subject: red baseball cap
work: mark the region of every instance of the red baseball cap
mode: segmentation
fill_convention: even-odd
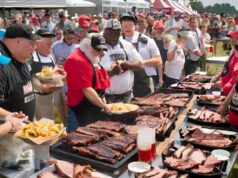
[[[158,21],[156,22],[155,23],[153,27],[155,30],[161,29],[165,29],[164,26],[164,24],[162,22]]]
[[[238,31],[231,31],[229,32],[228,32],[227,36],[230,37],[234,37],[238,38]]]
[[[81,14],[83,15],[80,15],[78,20],[79,26],[83,28],[87,28],[90,27],[90,19],[87,15]]]

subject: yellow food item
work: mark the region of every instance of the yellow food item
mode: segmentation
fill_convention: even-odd
[[[62,130],[63,126],[62,124],[43,123],[42,123],[38,121],[35,121],[27,125],[26,126],[20,133],[20,136],[25,137],[37,138],[40,137],[48,137],[53,136],[60,132]]]
[[[115,103],[111,104],[111,111],[114,112],[129,112],[134,111],[139,107],[136,105],[131,104],[119,103]]]
[[[54,69],[53,71],[52,68],[48,67],[44,67],[40,73],[39,72],[39,76],[44,77],[52,77],[54,73]]]

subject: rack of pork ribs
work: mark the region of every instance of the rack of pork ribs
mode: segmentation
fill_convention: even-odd
[[[185,79],[182,81],[191,82],[195,82],[206,83],[211,81],[212,77],[211,76],[203,75],[196,74],[192,74],[190,75]]]
[[[198,96],[197,100],[198,104],[205,105],[220,106],[225,100],[226,96],[220,96],[209,94],[204,95]]]
[[[190,110],[187,115],[190,121],[197,122],[203,124],[205,124],[217,126],[226,126],[228,121],[219,114],[218,113],[206,108],[207,107],[201,107],[201,108]]]
[[[123,133],[125,125],[120,123],[108,121],[97,121],[97,122],[89,125],[85,127],[81,127],[77,128],[75,132],[70,133],[63,139],[63,143],[71,147],[75,151],[81,155],[95,159],[105,162],[114,164],[115,163],[123,158],[131,151],[136,147],[136,142],[135,137]]]
[[[218,160],[209,152],[201,149],[197,149],[192,146],[192,145],[189,144],[184,146],[176,147],[174,145],[170,145],[167,149],[165,149],[162,155],[164,165],[170,169],[176,170],[180,172],[181,173],[188,173],[190,178],[191,177],[193,178],[196,177],[202,178],[203,176],[208,177],[220,177],[222,176],[222,172],[225,166],[225,162],[223,161]]]
[[[231,150],[235,149],[237,145],[237,137],[234,135],[225,135],[221,130],[202,128],[204,127],[193,126],[189,126],[185,128],[185,130],[180,129],[180,136],[183,142],[184,141],[190,143],[198,147],[211,150],[214,149],[219,149],[219,148]]]
[[[161,113],[160,117],[157,117],[149,115],[143,115],[136,118],[136,125],[128,126],[125,127],[126,132],[131,135],[137,135],[138,129],[138,128],[143,127],[147,127],[154,128],[156,130],[156,134],[161,134],[165,133],[170,126],[172,121],[168,117],[164,117]]]
[[[68,161],[54,160],[50,162],[52,162],[54,166],[53,169],[50,169],[41,173],[36,177],[39,178],[76,178],[97,178],[91,173],[95,172],[97,172],[90,167],[92,166],[84,166],[67,162]]]
[[[172,86],[172,88],[176,88],[180,89],[191,90],[195,91],[195,93],[199,93],[204,94],[206,93],[206,88],[210,87],[212,85],[209,83],[205,83],[195,82],[191,82],[182,81],[178,82],[176,86]]]
[[[143,106],[151,106],[158,107],[162,105],[164,105],[176,107],[182,107],[186,104],[189,99],[189,94],[187,93],[158,93],[147,97],[135,98],[133,102],[133,103],[138,105],[142,107]]]
[[[185,175],[178,174],[178,172],[173,170],[169,170],[165,168],[156,167],[154,168],[150,171],[144,174],[139,175],[138,178],[188,178],[188,174],[183,174]]]

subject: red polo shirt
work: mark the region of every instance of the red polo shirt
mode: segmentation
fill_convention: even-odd
[[[94,87],[92,86],[93,78],[93,70],[92,66],[90,62],[84,54],[79,48],[76,48],[71,54],[66,61],[64,65],[64,68],[67,74],[66,80],[67,80],[68,91],[67,96],[67,103],[68,107],[75,106],[80,103],[83,99],[84,98],[83,94],[81,90],[90,87]],[[107,74],[107,73],[102,72],[99,68],[100,67],[95,67],[96,76],[96,80],[95,89],[106,89],[110,84],[110,80]]]
[[[234,52],[228,60],[228,63],[224,66],[223,71],[225,70],[225,74],[221,77],[221,83],[223,92],[224,92],[227,96],[233,87],[235,83],[235,79],[238,74],[238,58],[235,54]],[[227,64],[227,68],[226,66]]]

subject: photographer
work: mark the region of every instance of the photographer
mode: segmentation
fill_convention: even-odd
[[[232,31],[230,32],[229,32],[227,36],[228,36],[231,38],[230,42],[233,47],[233,48],[228,59],[225,64],[221,73],[222,74],[218,74],[213,80],[214,81],[218,80],[219,77],[220,79],[221,80],[213,84],[213,88],[217,88],[221,89],[224,93],[224,94],[228,95],[235,83],[235,79],[238,75],[238,32],[236,31]]]

